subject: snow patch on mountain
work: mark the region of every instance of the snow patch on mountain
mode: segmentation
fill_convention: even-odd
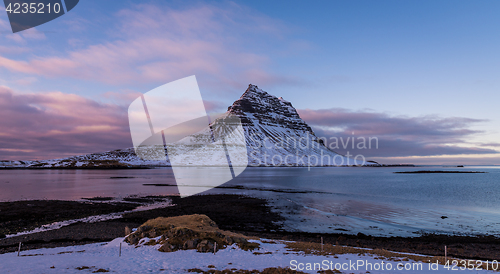
[[[215,120],[202,130],[194,134],[189,135],[176,142],[167,144],[167,148],[155,146],[143,146],[139,149],[149,150],[147,154],[162,153],[167,150],[167,160],[145,160],[137,156],[133,148],[129,148],[60,159],[37,161],[18,161],[0,162],[0,167],[33,167],[48,168],[52,167],[67,168],[122,168],[146,166],[171,166],[168,158],[175,159],[175,164],[185,166],[227,166],[229,160],[234,166],[243,163],[252,166],[339,166],[362,165],[376,165],[376,163],[368,162],[362,157],[350,158],[330,150],[314,133],[309,125],[302,120],[291,102],[285,100],[281,97],[277,98],[254,85],[250,84],[242,96],[231,105],[225,114]],[[241,123],[242,127],[231,127],[235,122],[234,117],[238,118]],[[247,155],[241,154],[242,147],[247,150]],[[153,159],[162,157],[150,157]]]

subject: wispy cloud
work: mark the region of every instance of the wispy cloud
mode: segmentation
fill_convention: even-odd
[[[26,44],[27,40],[41,40],[46,39],[46,38],[45,34],[41,32],[34,28],[29,29],[22,31],[24,32],[18,33],[12,33],[5,35],[6,38],[11,41],[15,42],[19,44]],[[8,22],[5,21],[0,19],[0,31],[8,33],[12,30]]]
[[[58,92],[51,92],[32,94],[19,93],[5,86],[0,86],[0,144],[0,160],[51,159],[132,147],[127,114],[128,104],[142,94],[131,90],[122,90],[118,92],[108,92],[103,95],[107,103],[103,103],[88,99],[78,95]],[[217,101],[204,101],[206,110],[210,112],[224,112],[228,107]]]
[[[0,54],[19,54],[27,52],[31,50],[27,48],[26,47],[12,46],[0,46]]]
[[[101,152],[106,150],[130,147],[131,143],[128,127],[126,107],[112,104],[105,104],[90,100],[77,95],[58,92],[50,92],[42,94],[19,94],[7,87],[0,85],[0,129],[0,159],[31,159],[36,158],[41,159],[54,158],[96,152]]]
[[[483,143],[479,144],[480,146],[487,147],[500,147],[500,143]]]
[[[131,147],[127,115],[127,105],[140,94],[134,91],[109,92],[103,95],[109,103],[101,103],[73,94],[66,94],[59,92],[49,92],[41,94],[20,94],[5,86],[0,86],[0,151],[1,159],[47,159]],[[486,147],[498,147],[499,143],[477,144],[468,143],[467,138],[482,132],[471,129],[473,125],[485,121],[461,117],[445,118],[432,116],[418,117],[392,116],[385,113],[370,111],[352,111],[344,109],[334,109],[314,110],[298,110],[302,118],[311,125],[319,137],[342,139],[363,137],[378,137],[378,149],[357,149],[358,139],[354,150],[351,146],[352,139],[346,148],[340,141],[334,151],[345,154],[348,150],[352,155],[361,154],[370,159],[374,158],[380,161],[399,162],[423,161],[419,157],[438,157],[436,161],[445,160],[439,155],[471,155],[484,155],[489,157],[499,152]],[[205,106],[208,111],[223,111],[226,106],[216,101],[206,101]]]
[[[56,56],[37,56],[27,60],[18,60],[0,56],[0,66],[14,72],[52,77],[70,77],[118,85],[133,83],[164,83],[195,74],[208,85],[229,89],[240,86],[244,83],[254,82],[267,85],[297,83],[296,79],[281,75],[277,75],[266,68],[270,62],[267,53],[261,53],[255,48],[261,48],[269,38],[276,38],[284,35],[287,31],[285,26],[270,18],[232,3],[224,6],[202,5],[195,8],[176,10],[166,7],[140,4],[120,11],[115,15],[118,22],[114,34],[115,39],[105,43],[90,45],[85,48],[72,51]]]
[[[483,120],[460,117],[450,117],[428,116],[418,117],[396,116],[368,110],[354,111],[338,108],[333,109],[312,110],[308,109],[299,110],[301,117],[312,126],[317,135],[331,141],[331,146],[340,153],[362,154],[369,157],[396,157],[477,154],[485,154],[498,153],[498,151],[482,147],[468,142],[468,138],[484,132],[470,128],[476,124],[487,121]],[[360,144],[361,150],[356,146],[364,140],[358,137],[370,138],[368,137],[376,137],[378,141],[378,149],[374,147],[376,142],[372,142],[372,149],[366,149]],[[355,149],[352,148],[352,137],[356,141]],[[333,143],[343,137],[344,142]],[[342,145],[347,142],[348,137],[351,142],[346,146]]]

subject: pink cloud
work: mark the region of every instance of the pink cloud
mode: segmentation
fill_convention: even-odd
[[[103,103],[88,99],[78,95],[58,92],[49,92],[41,94],[21,94],[5,86],[0,86],[0,144],[0,160],[52,159],[84,154],[102,152],[110,150],[127,148],[132,146],[127,113],[128,104],[142,94],[131,90],[113,91],[107,92],[103,96],[109,103]],[[207,112],[223,112],[227,109],[227,105],[217,101],[204,101]]]
[[[253,82],[263,84],[287,83],[291,80],[284,76],[277,75],[266,69],[269,59],[267,55],[254,53],[254,44],[260,48],[268,39],[282,36],[289,30],[277,21],[235,4],[231,3],[223,7],[204,5],[200,7],[180,10],[148,5],[137,5],[131,8],[122,10],[115,15],[119,22],[115,34],[116,39],[107,43],[91,45],[83,49],[75,50],[59,56],[33,57],[27,61],[10,59],[0,56],[0,66],[11,71],[48,77],[70,77],[112,84],[144,83],[159,82],[163,83],[194,74],[207,83],[227,88],[240,87],[241,83]],[[248,40],[249,32],[253,38]]]
[[[114,91],[109,91],[102,94],[102,97],[118,105],[128,106],[129,105],[136,99],[142,95],[142,93],[132,90],[124,89],[126,90]]]
[[[19,85],[27,85],[25,86],[31,85],[36,82],[37,82],[38,79],[35,77],[24,77],[26,78],[21,78],[14,80],[14,84],[15,83]]]
[[[340,108],[315,110],[307,109],[298,110],[300,115],[313,129],[318,137],[324,137],[329,147],[342,154],[346,154],[349,150],[350,154],[360,154],[384,162],[382,158],[401,157],[425,157],[443,155],[466,155],[473,156],[500,153],[499,151],[490,148],[492,143],[485,147],[468,142],[471,136],[484,133],[483,131],[473,130],[473,126],[486,120],[475,119],[463,117],[448,117],[428,116],[418,117],[396,116],[370,110],[354,111]],[[361,148],[338,145],[334,142],[342,137],[345,142],[349,138],[359,140],[360,137],[365,138],[376,138],[378,146],[372,149]]]
[[[0,159],[46,159],[123,148],[131,146],[126,108],[119,105],[100,103],[77,95],[58,92],[53,92],[42,94],[19,94],[4,86],[0,86],[0,127],[2,131],[0,135]]]
[[[46,39],[46,37],[44,33],[39,31],[38,30],[34,28],[26,30],[20,33],[10,33],[11,31],[10,23],[4,20],[0,20],[0,31],[7,33],[6,38],[17,43],[22,44],[26,44],[27,39],[28,40],[41,40]]]
[[[25,47],[13,46],[0,46],[0,54],[18,54],[25,53],[31,50]]]

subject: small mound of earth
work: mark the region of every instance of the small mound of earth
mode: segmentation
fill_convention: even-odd
[[[158,250],[164,252],[171,252],[181,250],[195,249],[199,252],[213,252],[217,250],[223,249],[233,244],[237,244],[242,250],[252,250],[258,248],[260,244],[247,241],[250,238],[241,234],[220,230],[215,222],[211,220],[208,216],[200,214],[188,215],[172,217],[159,217],[155,219],[149,220],[138,228],[135,232],[126,237],[125,241],[133,245],[145,244],[146,245],[161,245]]]

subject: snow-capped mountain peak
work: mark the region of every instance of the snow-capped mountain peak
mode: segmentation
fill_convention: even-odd
[[[229,113],[239,116],[244,126],[255,126],[255,120],[250,119],[250,117],[256,119],[260,125],[279,125],[288,127],[292,129],[307,131],[314,135],[312,130],[300,117],[296,110],[290,102],[283,100],[271,95],[254,85],[250,84],[248,88],[239,99],[234,102],[228,109]]]
[[[216,153],[210,152],[210,147],[225,146],[226,153],[230,154],[235,151],[241,151],[241,147],[246,145],[248,161],[240,159],[239,163],[247,163],[251,166],[325,166],[370,165],[374,163],[351,159],[336,153],[325,146],[320,138],[316,136],[311,128],[299,115],[291,102],[285,100],[272,95],[254,85],[250,84],[242,96],[231,105],[224,116],[215,120],[206,128],[195,134],[190,135],[175,143],[167,144],[168,150],[169,157],[183,158],[183,154],[192,151],[196,148],[203,147],[202,154],[197,154],[182,163],[188,166],[214,166],[227,165],[227,157],[218,157]],[[40,161],[13,162],[10,166],[48,167],[67,167],[71,168],[100,167],[167,166],[171,163],[167,161],[147,160],[139,158],[135,153],[133,148],[124,149],[72,157],[63,159]],[[209,144],[213,139],[213,134],[218,130],[215,126],[224,124],[224,119],[233,116],[239,117],[243,130],[229,134],[221,144]],[[224,132],[224,128],[218,128],[220,132]]]

